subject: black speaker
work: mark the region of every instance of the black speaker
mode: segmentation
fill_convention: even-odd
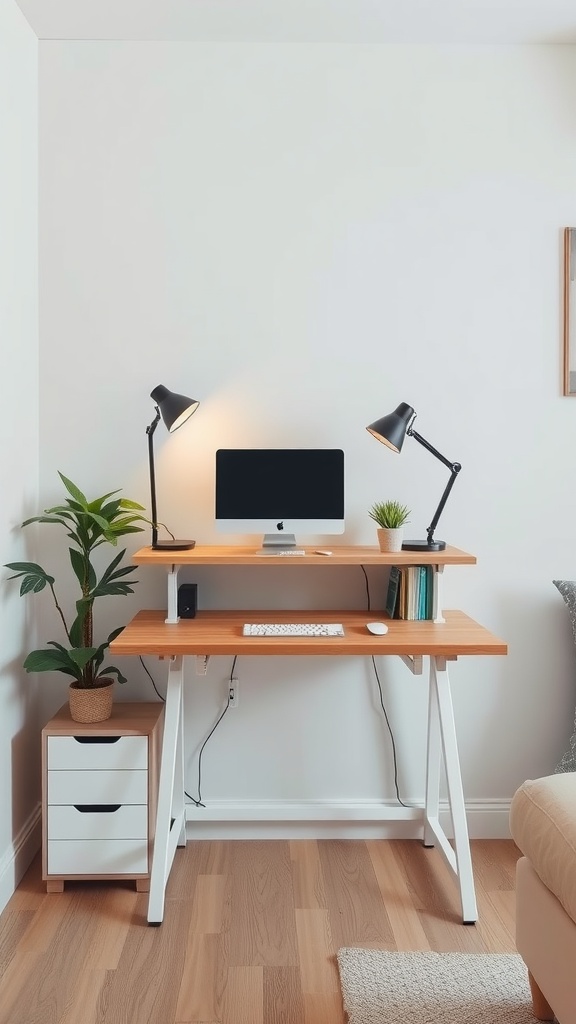
[[[182,618],[194,618],[196,614],[197,602],[197,584],[182,584],[178,589],[178,599],[177,604],[178,616]]]

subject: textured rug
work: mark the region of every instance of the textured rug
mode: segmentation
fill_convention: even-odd
[[[538,1024],[531,1011],[531,999],[526,968],[518,954],[405,953],[343,948],[337,954],[344,1007],[350,1024]]]

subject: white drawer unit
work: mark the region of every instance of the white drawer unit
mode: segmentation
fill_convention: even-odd
[[[148,772],[144,770],[130,770],[124,769],[115,771],[106,769],[101,771],[93,770],[52,770],[49,766],[47,776],[47,802],[49,807],[53,805],[85,804],[148,804]],[[49,765],[50,746],[48,744],[48,761]]]
[[[78,878],[76,871],[78,864],[82,863],[83,873],[82,877],[133,877],[140,873],[144,875],[148,870],[148,856],[145,842],[134,840],[115,841],[107,840],[49,840],[49,868],[52,874],[64,875],[68,878]]]
[[[76,805],[49,805],[48,824],[48,841],[86,840],[91,841],[114,839],[115,840],[148,840],[148,810],[146,804],[100,805],[91,803]]]
[[[82,770],[93,769],[97,770],[140,769],[146,770],[148,766],[148,745],[146,736],[75,736],[48,736],[50,770],[78,769]]]
[[[163,703],[117,703],[109,720],[94,724],[82,724],[72,721],[66,704],[42,730],[43,796],[43,876],[49,892],[61,892],[67,879],[135,879],[138,890],[148,891],[157,797]]]

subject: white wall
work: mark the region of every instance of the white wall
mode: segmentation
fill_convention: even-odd
[[[0,475],[3,483],[0,510],[1,563],[29,558],[32,552],[20,530],[20,522],[38,506],[38,421],[37,182],[37,41],[13,0],[0,0],[0,238],[0,352],[3,371],[2,404],[2,443],[0,447]],[[0,909],[5,904],[37,844],[40,791],[40,723],[35,684],[21,669],[22,651],[34,633],[29,609],[19,596],[17,584],[5,584],[0,590],[0,703]]]
[[[412,441],[397,458],[369,437],[364,426],[405,400],[417,408],[419,432],[463,467],[436,535],[478,555],[478,567],[446,570],[446,607],[461,607],[509,642],[507,659],[466,658],[451,670],[466,796],[490,829],[505,828],[508,800],[522,779],[551,773],[569,738],[574,704],[574,655],[567,612],[550,580],[575,576],[573,478],[576,403],[560,396],[561,228],[575,222],[576,139],[574,105],[576,53],[573,47],[501,48],[42,42],[40,46],[40,461],[42,503],[58,498],[58,468],[92,494],[117,487],[148,504],[145,428],[155,413],[148,393],[158,382],[201,399],[200,411],[176,436],[157,430],[159,514],[176,534],[217,541],[213,521],[213,453],[218,446],[343,446],[347,460],[347,543],[376,542],[367,509],[376,498],[396,497],[413,507],[412,532],[422,536],[447,479],[444,468]],[[241,705],[220,724],[202,755],[203,801],[374,800],[394,793],[389,741],[369,663],[354,659],[240,660]],[[364,607],[365,589],[362,571],[325,568],[323,577],[311,570],[198,570],[201,607]],[[422,795],[425,686],[398,662],[379,666],[398,749],[400,786],[405,800]],[[223,705],[230,662],[213,657],[205,680],[191,673],[187,691],[188,791],[196,794],[198,749]],[[140,606],[165,606],[165,575],[141,568],[139,591],[101,619],[102,628],[119,624]],[[135,659],[123,698],[154,698],[150,680]],[[383,598],[384,580],[370,573],[374,607]],[[166,669],[155,661],[148,666],[162,689]],[[55,707],[65,695],[60,681],[52,693]]]

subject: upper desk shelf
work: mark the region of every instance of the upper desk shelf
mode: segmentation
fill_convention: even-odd
[[[259,554],[256,547],[229,545],[197,545],[193,549],[176,551],[154,550],[150,547],[143,547],[134,553],[132,558],[136,565],[174,565],[183,566],[206,565],[250,565],[254,566],[275,565],[291,566],[322,565],[415,565],[476,565],[476,557],[455,547],[448,546],[442,551],[418,551],[382,552],[375,546],[327,545],[332,554],[328,555],[317,554],[318,547],[304,547],[306,554],[302,556],[274,554]]]
[[[476,565],[476,557],[455,547],[448,546],[442,551],[416,551],[382,552],[375,546],[332,545],[330,555],[318,554],[316,547],[304,547],[305,555],[260,554],[256,547],[229,545],[198,545],[188,550],[154,550],[149,546],[138,549],[131,558],[138,565],[168,566],[167,617],[165,621],[169,624],[178,622],[178,611],[177,584],[179,567],[204,566],[280,566],[285,567],[374,565],[378,566],[405,565],[431,565],[435,567],[434,578],[433,620],[442,621],[439,587],[439,576],[445,565]]]

